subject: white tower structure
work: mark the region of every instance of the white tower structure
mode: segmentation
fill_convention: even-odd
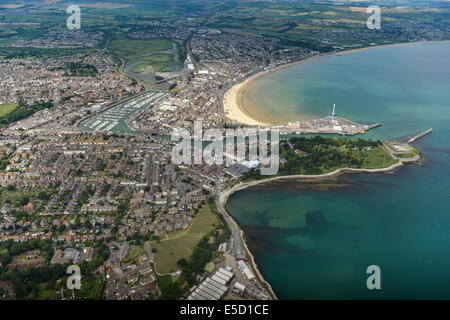
[[[335,116],[335,104],[333,104],[333,109],[331,114],[331,118],[334,118]]]

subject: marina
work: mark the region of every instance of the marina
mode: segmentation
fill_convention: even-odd
[[[124,102],[120,103],[113,107],[94,115],[91,117],[83,121],[79,125],[79,129],[94,132],[116,133],[127,134],[136,134],[137,132],[133,130],[128,126],[127,121],[133,114],[142,109],[150,107],[157,102],[167,96],[167,93],[159,92],[149,92]]]

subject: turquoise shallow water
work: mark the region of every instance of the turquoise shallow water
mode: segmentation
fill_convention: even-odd
[[[244,190],[232,196],[227,205],[227,209],[243,228],[260,269],[281,299],[395,299],[417,298],[432,299],[450,298],[450,43],[434,43],[382,48],[339,56],[329,57],[283,70],[264,78],[251,89],[271,97],[261,106],[272,112],[272,101],[279,101],[276,107],[279,111],[300,118],[306,114],[315,117],[327,114],[332,103],[337,103],[338,115],[352,120],[382,122],[383,126],[369,132],[364,137],[382,139],[405,137],[432,127],[434,132],[415,143],[427,159],[422,166],[410,165],[399,169],[394,174],[348,175],[351,185],[326,191],[293,188]],[[381,290],[368,290],[366,286],[366,267],[373,264],[381,267]]]

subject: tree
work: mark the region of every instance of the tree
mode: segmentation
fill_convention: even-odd
[[[4,250],[0,251],[0,263],[5,266],[10,263],[11,259],[11,257],[7,249]]]
[[[185,258],[181,258],[181,259],[177,261],[177,265],[182,268],[184,269],[188,264],[188,262]]]

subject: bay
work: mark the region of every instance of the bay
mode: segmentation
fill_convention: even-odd
[[[334,102],[338,116],[361,122],[381,122],[383,126],[370,131],[361,137],[380,139],[404,138],[430,128],[434,131],[413,144],[426,156],[423,165],[407,165],[390,174],[347,175],[345,185],[325,191],[295,188],[291,183],[284,187],[247,189],[231,196],[226,208],[242,227],[259,268],[280,299],[450,299],[450,42],[386,47],[324,58],[280,70],[254,81],[248,89],[249,99],[263,110],[281,119],[309,119],[328,115]],[[366,268],[373,264],[381,267],[381,290],[368,290],[366,286]]]

